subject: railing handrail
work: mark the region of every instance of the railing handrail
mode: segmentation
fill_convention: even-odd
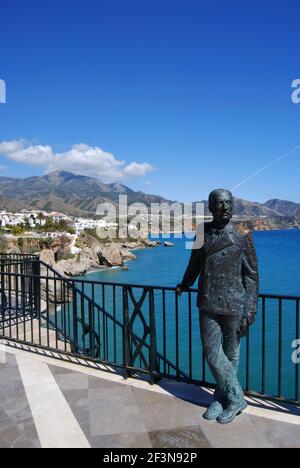
[[[10,276],[16,276],[20,277],[29,278],[37,277],[41,279],[52,281],[57,280],[62,280],[68,283],[70,287],[75,288],[76,292],[83,294],[87,300],[92,300],[89,296],[85,295],[81,290],[74,285],[74,283],[88,284],[92,284],[102,286],[129,287],[140,289],[147,288],[155,290],[168,291],[176,292],[176,287],[163,286],[143,284],[125,283],[119,283],[103,281],[79,280],[76,278],[71,278],[65,277],[61,275],[57,272],[57,277],[53,277],[45,275],[38,275],[23,273],[5,272],[5,275]],[[281,295],[269,293],[259,293],[259,297],[263,299],[280,299],[285,300],[300,301],[300,296],[288,295]],[[191,288],[186,291],[186,293],[198,293],[199,289]],[[56,271],[51,269],[54,273]],[[102,306],[98,305],[100,308]]]
[[[25,262],[29,260],[35,260],[52,272],[55,276],[68,281],[79,283],[104,285],[109,286],[123,287],[144,288],[148,288],[165,291],[176,291],[176,286],[164,286],[147,284],[125,283],[104,281],[83,279],[75,278],[69,278],[62,275],[50,265],[41,260],[38,255],[32,254],[18,254],[0,253],[0,262],[2,257],[20,257],[20,260],[12,259],[9,265],[17,265]],[[272,294],[274,293],[259,293],[259,298],[272,299],[295,300],[295,301],[300,300],[300,295]],[[196,288],[189,288],[186,292],[194,293],[198,293],[200,291]],[[79,288],[77,292],[81,292]],[[47,279],[44,276],[43,279]]]
[[[164,291],[171,291],[176,292],[176,286],[164,286],[147,284],[125,283],[94,280],[82,279],[71,277],[70,278],[62,275],[56,270],[51,266],[40,260],[37,256],[34,260],[39,262],[41,266],[42,265],[55,274],[56,277],[70,283],[89,284],[120,287],[130,287],[140,289],[147,288]],[[294,295],[279,294],[267,293],[259,293],[259,298],[272,299],[278,299],[300,301],[300,296]],[[13,275],[28,277],[36,276],[32,274],[20,273],[6,272],[5,274],[15,276]],[[25,262],[28,262],[29,258],[18,261],[13,261],[8,264],[10,265],[16,265],[25,264]],[[197,293],[200,291],[196,288],[190,288],[185,292],[190,293]],[[38,275],[42,279],[53,279],[55,278],[45,275]],[[78,293],[81,293],[81,290],[73,285],[71,287],[75,287]],[[90,299],[87,295],[86,299]]]

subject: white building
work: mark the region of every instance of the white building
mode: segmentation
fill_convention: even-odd
[[[101,229],[108,227],[108,224],[103,220],[96,220],[81,218],[77,218],[75,221],[74,225],[76,232],[76,234],[79,234],[86,229]]]
[[[45,217],[50,215],[46,213],[38,211],[34,211],[22,210],[20,212],[12,213],[4,210],[0,212],[0,226],[5,227],[8,225],[14,226],[21,225],[28,223],[30,227],[34,227],[38,225],[45,225]],[[41,213],[44,218],[41,218]]]
[[[56,212],[52,212],[51,211],[50,216],[55,223],[57,223],[61,221],[70,222],[72,221],[72,219],[64,214],[62,213]]]

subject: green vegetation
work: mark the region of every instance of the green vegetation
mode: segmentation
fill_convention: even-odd
[[[139,240],[140,239],[129,238],[131,237],[124,238],[120,238],[119,235],[119,230],[114,228],[111,231],[111,235],[109,235],[110,230],[105,230],[103,229],[101,230],[105,232],[103,234],[107,236],[106,238],[99,237],[97,234],[97,229],[86,229],[84,230],[85,234],[86,234],[92,237],[101,243],[111,243],[112,240],[116,242],[125,243]]]
[[[53,243],[53,239],[49,237],[46,238],[41,239],[39,239],[43,244],[46,249],[50,248],[52,243]]]
[[[75,234],[75,230],[68,223],[64,221],[54,222],[51,218],[47,217],[45,225],[38,224],[34,227],[30,227],[29,220],[26,220],[24,224],[15,226],[16,225],[8,225],[4,228],[0,228],[0,235],[9,233],[15,236],[19,236],[27,232],[65,232],[71,234]],[[42,214],[38,218],[41,222],[44,217]]]
[[[8,233],[13,235],[16,236],[21,235],[26,231],[25,227],[21,226],[8,226],[4,228],[2,226],[0,229],[0,235],[8,234]]]
[[[38,226],[33,229],[37,231],[58,232],[66,232],[70,234],[75,234],[75,231],[73,227],[72,227],[66,222],[62,220],[58,222],[54,222],[51,218],[47,217],[46,222],[44,226]]]
[[[70,253],[69,253],[65,254],[65,255],[61,257],[61,260],[73,260],[76,256],[77,255]]]

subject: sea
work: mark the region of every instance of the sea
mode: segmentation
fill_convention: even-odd
[[[300,337],[299,322],[299,310],[297,310],[297,301],[289,300],[266,299],[264,313],[262,300],[260,300],[256,325],[252,327],[248,342],[243,340],[241,350],[241,363],[239,375],[243,388],[272,396],[282,396],[288,399],[298,399],[300,385],[298,367],[295,361],[296,339]],[[214,382],[209,370],[203,362],[199,328],[199,312],[196,306],[196,293],[192,300],[192,318],[188,312],[187,296],[179,299],[179,315],[176,319],[176,306],[173,292],[168,293],[164,299],[167,312],[164,317],[161,293],[157,292],[155,298],[155,306],[158,350],[162,352],[165,337],[167,341],[165,350],[170,361],[177,361],[181,369],[195,380]],[[159,238],[162,242],[167,240],[173,243],[173,247],[160,246],[150,249],[135,251],[136,259],[127,263],[128,270],[117,268],[89,273],[83,279],[120,284],[144,285],[174,287],[182,280],[191,252],[185,248],[187,239],[173,235],[168,239]],[[300,297],[300,230],[292,229],[288,230],[254,232],[254,237],[259,263],[260,293],[264,294]],[[176,358],[176,320],[179,327],[179,357]],[[107,299],[105,306],[107,310],[112,307],[112,299]],[[141,324],[136,331],[143,332]],[[141,290],[135,289],[138,297]],[[116,301],[122,301],[121,294]]]
[[[253,233],[259,262],[260,286],[260,292],[281,295],[300,295],[300,230],[292,229],[290,230],[268,231],[260,231]],[[138,250],[134,252],[137,257],[135,261],[127,262],[128,272],[118,268],[94,272],[87,275],[88,279],[91,280],[159,286],[176,286],[181,280],[186,268],[191,252],[185,248],[187,238],[176,238],[174,234],[167,239],[159,238],[160,241],[171,241],[175,247],[166,247],[162,245],[152,249]]]

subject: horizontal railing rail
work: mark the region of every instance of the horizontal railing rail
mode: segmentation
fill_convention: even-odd
[[[213,379],[204,357],[200,339],[199,312],[196,306],[197,289],[191,289],[179,298],[176,288],[151,285],[119,283],[84,279],[65,278],[50,266],[35,258],[12,258],[0,256],[1,301],[0,308],[0,337],[73,356],[124,369],[125,377],[146,373],[150,375],[152,383],[163,377],[191,383],[213,386]],[[268,294],[260,294],[256,323],[242,342],[240,378],[245,391],[257,395],[299,402],[300,326],[300,296]]]

